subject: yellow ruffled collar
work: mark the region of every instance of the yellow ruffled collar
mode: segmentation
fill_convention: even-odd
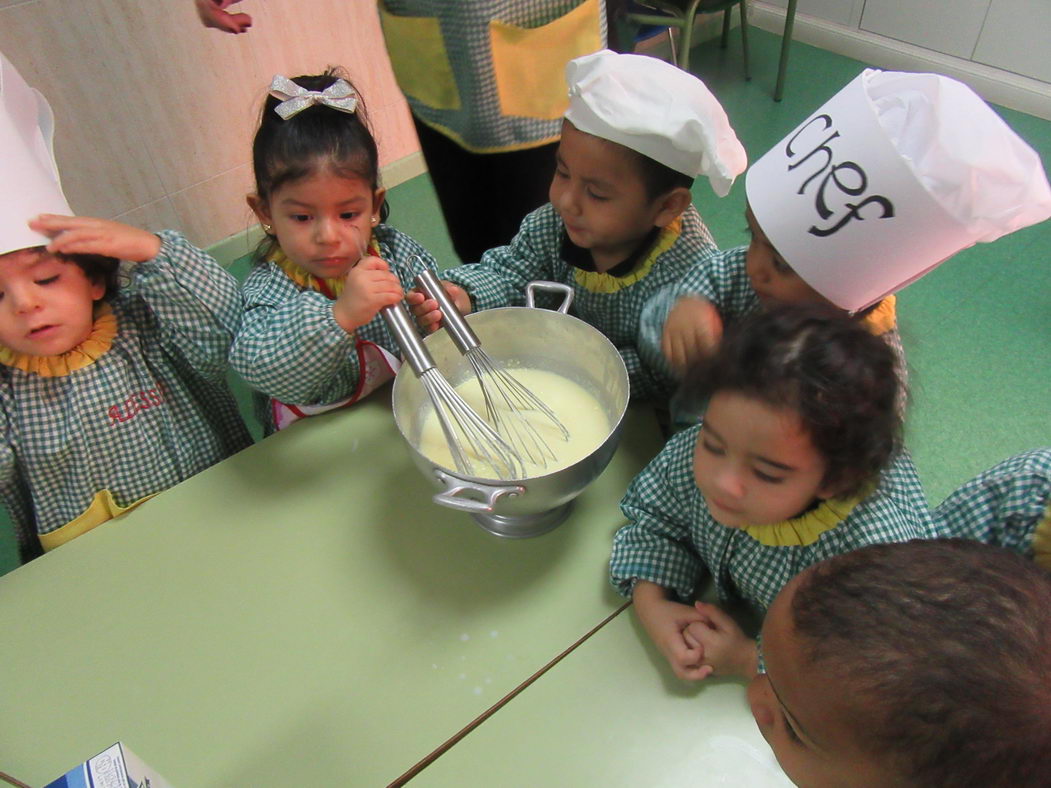
[[[795,518],[785,521],[771,524],[747,526],[742,529],[751,537],[765,546],[805,546],[816,542],[822,534],[836,527],[845,521],[854,508],[872,492],[872,487],[855,498],[831,499],[822,501],[818,506]]]
[[[319,292],[333,300],[342,293],[344,286],[344,278],[319,279],[291,260],[280,248],[276,248],[267,260],[278,266],[294,283],[303,288]],[[380,256],[380,250],[375,238],[371,238],[368,247],[368,253],[374,256]]]
[[[613,293],[629,287],[647,276],[652,269],[658,257],[669,249],[681,235],[682,227],[682,217],[678,217],[659,231],[655,241],[643,261],[630,274],[620,277],[605,273],[576,269],[574,272],[577,283],[589,292],[602,293]]]
[[[890,295],[885,298],[870,312],[863,318],[862,323],[873,335],[880,336],[896,328],[896,295]]]
[[[62,354],[53,356],[36,356],[14,351],[6,347],[0,346],[0,363],[43,377],[61,377],[88,366],[109,351],[117,332],[117,319],[109,304],[101,301],[96,307],[96,316],[90,335],[80,345]]]

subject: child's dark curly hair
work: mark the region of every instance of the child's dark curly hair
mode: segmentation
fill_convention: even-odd
[[[775,306],[753,314],[729,328],[716,355],[687,371],[683,393],[695,402],[703,402],[719,391],[730,390],[774,407],[796,411],[816,450],[823,456],[828,466],[823,483],[844,497],[858,494],[882,471],[900,445],[902,426],[898,403],[901,385],[892,348],[857,322],[833,307],[809,304]]]
[[[790,604],[791,626],[800,640],[804,663],[794,666],[797,671],[814,671],[841,685],[857,705],[852,728],[858,746],[898,770],[903,784],[933,788],[986,788],[1047,785],[1051,772],[1051,673],[1046,662],[1051,651],[1051,577],[1033,562],[1005,549],[962,538],[867,546],[816,565],[801,576]]]

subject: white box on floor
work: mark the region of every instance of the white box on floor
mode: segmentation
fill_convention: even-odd
[[[71,770],[61,777],[47,784],[46,788],[173,788],[170,784],[155,771],[145,764],[120,741]]]

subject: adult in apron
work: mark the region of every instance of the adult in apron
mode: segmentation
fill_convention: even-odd
[[[377,0],[386,44],[397,80],[408,101],[424,155],[456,253],[464,262],[476,262],[487,249],[507,244],[518,230],[522,217],[547,201],[568,91],[563,72],[568,61],[606,46],[606,0],[463,0],[454,4],[437,0]]]

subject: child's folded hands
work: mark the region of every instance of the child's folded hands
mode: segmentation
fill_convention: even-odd
[[[687,625],[683,632],[683,637],[688,647],[701,650],[705,667],[710,668],[709,674],[720,676],[736,676],[750,680],[757,674],[757,650],[755,641],[747,637],[736,622],[717,606],[702,602],[696,602],[694,608],[702,618]]]
[[[668,661],[675,675],[680,679],[697,680],[705,678],[712,672],[712,668],[705,664],[703,647],[696,643],[690,644],[683,635],[689,625],[702,622],[703,615],[692,607],[666,598],[664,589],[646,581],[638,581],[633,596],[636,613],[651,639]]]

